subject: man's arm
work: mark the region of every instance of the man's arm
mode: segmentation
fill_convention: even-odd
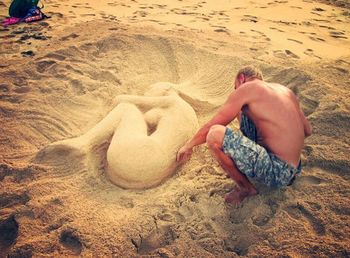
[[[230,95],[224,104],[220,107],[218,111],[214,117],[200,128],[197,132],[179,151],[177,157],[177,161],[183,161],[187,159],[191,155],[193,147],[201,144],[205,143],[208,132],[210,128],[214,125],[223,125],[225,126],[235,119],[239,113],[243,105],[247,103],[248,99],[248,93],[249,89],[243,87],[237,90],[230,94]]]
[[[238,101],[235,101],[235,96],[231,95],[230,95],[226,102],[219,109],[212,119],[202,126],[187,144],[188,147],[192,148],[195,146],[202,144],[206,141],[206,137],[210,128],[214,125],[223,125],[225,126],[231,122],[236,117],[240,110],[239,104]]]
[[[304,129],[304,133],[305,137],[307,137],[311,135],[312,133],[312,128],[309,122],[306,118],[302,110],[300,108],[301,118],[303,123]]]
[[[305,138],[311,135],[312,133],[312,128],[309,122],[306,118],[303,111],[302,110],[300,106],[298,97],[293,93],[293,94],[295,101],[297,107],[299,111],[300,118],[302,121],[304,129],[304,132]]]

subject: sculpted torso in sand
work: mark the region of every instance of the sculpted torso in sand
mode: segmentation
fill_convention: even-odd
[[[110,140],[106,156],[107,158],[106,175],[113,183],[121,187],[139,189],[148,188],[159,184],[174,173],[177,165],[176,160],[176,154],[179,149],[191,136],[197,130],[198,124],[196,114],[190,105],[177,95],[170,83],[159,83],[152,86],[145,96],[121,95],[117,96],[114,102],[115,108],[100,122],[85,134],[79,137],[55,143],[49,146],[49,150],[59,146],[73,146],[87,152],[91,151],[94,147]],[[44,154],[40,152],[39,156]]]

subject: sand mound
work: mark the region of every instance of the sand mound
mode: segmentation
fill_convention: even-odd
[[[5,233],[0,238],[0,251],[15,256],[35,255],[127,256],[150,255],[164,257],[234,257],[247,255],[282,256],[320,256],[347,257],[349,248],[349,219],[348,198],[349,183],[348,132],[350,109],[348,104],[349,94],[347,89],[350,66],[346,59],[325,63],[321,67],[317,64],[278,63],[277,59],[258,61],[246,55],[244,61],[235,48],[212,51],[205,47],[213,43],[202,38],[201,45],[192,43],[195,38],[150,30],[134,31],[129,28],[112,30],[113,26],[107,22],[81,24],[66,30],[67,34],[80,36],[52,42],[50,48],[43,48],[30,61],[10,60],[0,69],[1,85],[1,152],[0,183],[5,193],[0,194],[0,230]],[[293,186],[272,191],[259,185],[261,195],[250,199],[237,208],[225,205],[221,196],[235,184],[227,178],[204,146],[197,147],[191,161],[177,171],[174,176],[159,186],[148,190],[125,190],[112,184],[106,177],[105,159],[110,139],[104,141],[87,154],[81,149],[62,145],[38,155],[36,162],[30,162],[39,151],[54,142],[83,135],[92,128],[110,112],[113,98],[120,94],[143,95],[151,84],[165,81],[178,85],[179,96],[190,104],[197,114],[200,125],[209,118],[231,90],[232,78],[239,67],[252,61],[261,67],[267,78],[286,84],[297,94],[314,127],[314,135],[307,141],[303,156],[306,167]],[[99,37],[90,37],[98,26]],[[336,86],[332,76],[338,72]]]

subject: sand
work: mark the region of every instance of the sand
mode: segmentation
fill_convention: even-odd
[[[350,233],[349,176],[350,78],[349,3],[345,1],[225,1],[156,1],[66,1],[46,0],[43,11],[52,18],[30,24],[20,24],[0,29],[1,46],[0,83],[0,249],[1,257],[61,257],[70,256],[93,257],[311,257],[349,257]],[[195,110],[200,126],[209,119],[232,90],[233,77],[240,66],[253,63],[261,68],[267,80],[284,84],[298,95],[303,109],[313,127],[313,135],[306,140],[302,156],[304,170],[291,187],[272,190],[259,184],[260,195],[247,199],[238,207],[224,204],[223,195],[235,186],[227,177],[204,145],[196,147],[190,161],[176,170],[174,175],[158,186],[145,190],[123,189],[112,183],[106,176],[105,158],[109,140],[100,145],[87,160],[79,151],[61,151],[56,158],[39,162],[35,158],[42,149],[55,142],[80,136],[89,131],[111,111],[114,98],[120,94],[143,95],[151,84],[162,82],[169,82],[178,85],[179,95]],[[0,18],[6,17],[9,1],[0,2]]]

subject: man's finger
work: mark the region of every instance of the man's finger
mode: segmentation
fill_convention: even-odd
[[[180,162],[182,158],[183,154],[183,153],[178,152],[177,157],[177,162]]]

